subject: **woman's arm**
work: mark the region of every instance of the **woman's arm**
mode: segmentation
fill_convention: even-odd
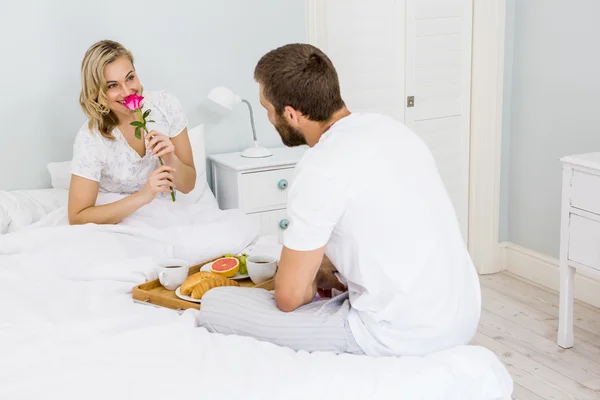
[[[98,193],[99,183],[76,175],[72,175],[69,192],[68,210],[69,224],[76,225],[89,223],[102,224],[115,224],[120,222],[143,206],[151,202],[155,197],[158,192],[170,192],[168,186],[172,184],[173,176],[171,175],[172,167],[168,166],[162,166],[152,173],[143,189],[120,200],[109,204],[98,206],[95,205]]]
[[[187,129],[187,127],[177,136],[171,138],[152,130],[147,136],[151,138],[148,142],[148,148],[153,149],[153,155],[162,157],[165,164],[173,167],[178,172],[174,175],[175,179],[175,185],[180,192],[185,193],[191,192],[195,188],[196,173],[191,146]]]

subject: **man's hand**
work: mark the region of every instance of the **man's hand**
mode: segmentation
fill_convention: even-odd
[[[336,272],[338,270],[337,269],[333,264],[329,258],[325,255],[323,255],[323,258],[321,262],[320,269],[321,270],[327,270],[332,272]]]
[[[336,270],[334,266],[333,268],[327,265],[323,265],[321,269],[318,272],[315,281],[316,281],[317,291],[320,297],[332,297],[332,293],[331,289],[334,289],[342,291],[346,291],[347,287],[341,283],[335,275]]]

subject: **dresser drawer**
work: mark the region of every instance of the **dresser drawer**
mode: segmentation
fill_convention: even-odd
[[[244,212],[248,213],[285,208],[287,204],[287,193],[292,182],[294,173],[294,168],[284,168],[282,169],[277,169],[246,173],[242,173],[239,178],[239,187],[240,207]]]
[[[600,215],[600,176],[580,171],[574,170],[571,182],[571,189],[570,202],[573,207],[591,212]]]
[[[283,234],[289,223],[287,213],[285,209],[278,210],[249,214],[256,224],[260,226],[260,236],[274,236],[278,237],[278,241],[281,243],[283,238]]]
[[[578,263],[595,269],[600,270],[600,222],[595,220],[583,217],[572,213],[570,217],[569,242],[568,247],[568,259]]]

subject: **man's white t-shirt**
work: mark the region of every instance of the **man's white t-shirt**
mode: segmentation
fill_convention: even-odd
[[[481,308],[481,297],[478,277],[461,234],[455,211],[441,179],[432,154],[422,140],[405,126],[384,115],[354,113],[337,122],[324,134],[316,145],[307,151],[296,167],[296,177],[290,188],[288,199],[289,226],[284,235],[283,245],[297,251],[310,251],[327,245],[326,253],[348,284],[351,309],[348,322],[356,341],[367,355],[378,356],[422,355],[469,342],[477,330]]]

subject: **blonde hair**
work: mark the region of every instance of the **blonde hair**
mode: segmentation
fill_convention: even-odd
[[[133,66],[134,62],[133,54],[118,42],[107,40],[102,40],[91,46],[87,51],[83,59],[81,66],[81,73],[82,87],[80,97],[80,104],[84,112],[89,119],[88,126],[91,131],[96,127],[103,137],[113,140],[114,138],[111,132],[118,125],[118,118],[108,107],[108,103],[106,97],[106,81],[104,75],[104,69],[106,66],[122,56],[127,56]]]

